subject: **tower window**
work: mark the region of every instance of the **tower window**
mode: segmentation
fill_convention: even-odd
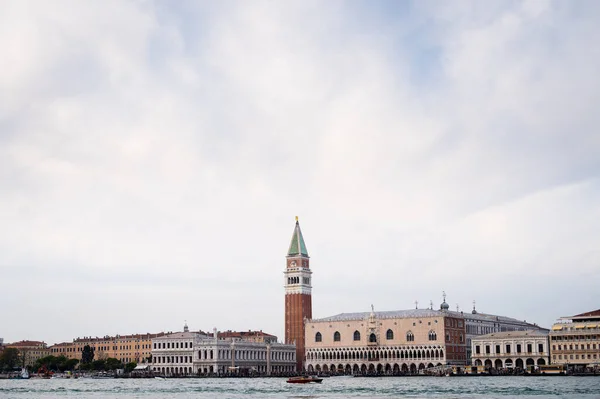
[[[322,336],[320,332],[317,332],[315,335],[315,342],[322,342]]]
[[[388,340],[392,340],[394,337],[393,331],[390,329],[388,329],[386,333],[386,339]]]
[[[339,342],[341,340],[341,336],[339,332],[337,330],[334,334],[333,338],[335,342]]]

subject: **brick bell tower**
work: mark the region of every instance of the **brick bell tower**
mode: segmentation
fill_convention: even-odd
[[[285,283],[285,343],[296,343],[296,371],[303,371],[305,357],[305,338],[304,319],[312,319],[311,275],[312,273],[309,266],[309,258],[299,224],[297,216],[296,223],[292,238],[286,258]]]

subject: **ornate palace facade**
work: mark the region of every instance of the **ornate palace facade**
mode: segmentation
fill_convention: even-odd
[[[446,312],[428,309],[415,309],[381,312],[345,313],[330,317],[307,321],[305,329],[306,333],[306,369],[310,372],[322,372],[352,374],[365,374],[380,373],[389,374],[412,373],[436,366],[464,366],[466,362],[466,335],[464,318],[453,315]]]

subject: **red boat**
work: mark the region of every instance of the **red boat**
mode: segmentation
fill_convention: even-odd
[[[321,378],[319,378],[315,376],[299,376],[295,377],[292,377],[287,380],[287,383],[296,383],[300,384],[313,383],[320,383],[324,380]]]

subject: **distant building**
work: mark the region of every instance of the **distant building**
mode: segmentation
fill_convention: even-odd
[[[600,309],[588,312],[572,316],[560,318],[558,322],[553,325],[550,334],[550,350],[552,363],[564,365],[570,369],[596,368],[600,367]]]
[[[472,338],[472,366],[483,366],[487,369],[493,368],[498,369],[510,369],[515,368],[523,370],[536,365],[545,365],[549,364],[549,355],[548,332],[539,330],[531,330],[527,331],[510,331],[493,333],[479,336]]]
[[[309,372],[320,372],[354,374],[387,374],[416,373],[422,370],[438,366],[466,366],[466,337],[464,317],[432,309],[414,309],[378,312],[344,313],[334,316],[306,321],[306,367]]]
[[[154,339],[152,343],[152,371],[164,375],[223,375],[229,373],[247,374],[251,373],[264,374],[291,372],[295,370],[296,358],[296,347],[292,345],[281,344],[276,342],[276,336],[256,331],[244,332],[227,331],[219,334],[215,331],[211,334],[200,332],[190,332],[186,324],[183,332],[175,333]]]
[[[475,303],[473,303],[473,308],[471,312],[451,311],[449,306],[446,302],[446,297],[443,293],[444,300],[440,310],[444,311],[457,317],[464,317],[466,324],[467,350],[467,363],[472,364],[472,339],[485,334],[514,331],[521,331],[536,330],[547,333],[549,330],[534,324],[504,316],[482,313],[477,311],[475,307]]]
[[[15,343],[7,344],[4,348],[14,348],[19,351],[19,355],[21,366],[30,366],[34,365],[37,360],[44,357],[50,355],[50,351],[47,346],[45,342],[41,341],[37,341],[23,340]]]
[[[278,339],[277,336],[265,333],[261,331],[247,331],[237,332],[228,330],[230,331],[218,332],[219,339],[223,339],[227,340],[238,341],[254,342],[261,343],[277,343]]]
[[[87,337],[74,339],[73,342],[65,342],[54,345],[49,348],[53,356],[64,356],[68,358],[81,360],[81,356],[84,346],[89,345],[94,351],[94,359],[115,358],[126,364],[131,362],[140,363],[147,362],[151,354],[151,350],[152,339],[166,334],[162,333],[154,333],[123,335],[96,337]]]

